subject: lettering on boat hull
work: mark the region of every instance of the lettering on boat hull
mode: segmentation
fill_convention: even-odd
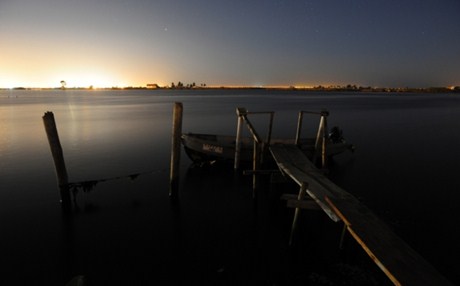
[[[222,154],[223,152],[223,147],[221,146],[217,146],[209,144],[203,144],[202,150],[215,153]]]

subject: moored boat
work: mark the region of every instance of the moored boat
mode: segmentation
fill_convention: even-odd
[[[218,161],[233,161],[235,157],[236,136],[193,133],[184,133],[181,138],[184,149],[189,158],[196,163],[202,163]],[[327,141],[326,153],[331,157],[349,150],[354,151],[354,146],[346,142],[342,137],[340,129],[337,128],[329,134]],[[241,148],[240,151],[240,162],[251,162],[253,157],[253,139],[249,137],[244,137],[240,139]],[[299,147],[308,157],[313,158],[315,151],[315,138],[306,138],[300,140]],[[271,139],[271,144],[277,143],[294,144],[295,139]]]

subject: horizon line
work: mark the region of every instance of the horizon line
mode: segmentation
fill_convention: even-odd
[[[341,85],[212,85],[190,86],[178,86],[172,87],[168,85],[164,86],[161,86],[157,84],[136,85],[103,87],[85,86],[65,87],[34,87],[32,86],[0,87],[0,90],[72,90],[76,89],[85,90],[126,89],[146,89],[150,90],[161,89],[197,89],[195,90],[204,89],[284,89],[291,90],[295,89],[302,90],[332,90],[336,89],[357,90],[371,90],[376,89],[383,90],[381,89],[392,90],[417,90],[438,89],[459,90],[460,86],[453,85],[445,86],[417,87],[411,87],[407,86],[403,87],[368,86],[357,85],[353,84]]]

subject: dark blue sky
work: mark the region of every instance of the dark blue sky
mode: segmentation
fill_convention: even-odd
[[[57,86],[62,79],[66,80],[69,86],[83,86],[144,85],[148,83],[168,84],[173,81],[204,83],[211,85],[296,85],[301,86],[347,84],[398,87],[419,87],[460,85],[460,0],[383,1],[337,0],[297,1],[217,1],[133,0],[129,1],[105,0],[0,0],[0,87],[21,86]]]

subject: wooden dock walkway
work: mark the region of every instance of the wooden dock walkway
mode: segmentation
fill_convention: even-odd
[[[270,146],[270,151],[282,173],[288,176],[300,186],[298,200],[302,200],[305,194],[309,195],[334,222],[343,221],[346,229],[387,276],[395,285],[454,285],[444,277],[431,265],[399,237],[381,220],[353,196],[330,181],[295,145],[274,144]],[[297,207],[293,225],[294,230],[298,213],[301,209]]]

